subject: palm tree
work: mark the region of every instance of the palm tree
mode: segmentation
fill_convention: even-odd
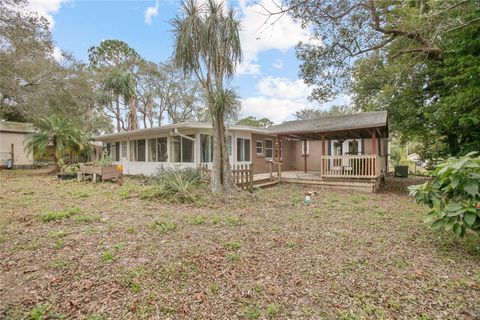
[[[59,171],[59,166],[58,161],[68,153],[72,155],[77,155],[85,151],[90,147],[89,138],[82,130],[75,126],[69,118],[59,115],[50,115],[52,116],[40,118],[36,124],[37,132],[29,136],[25,144],[25,148],[29,155],[32,151],[38,157],[52,157],[54,162],[54,170]]]
[[[138,129],[138,122],[136,106],[135,91],[135,82],[131,74],[123,72],[119,69],[115,69],[110,72],[105,80],[104,85],[105,90],[112,93],[116,98],[116,107],[117,129],[119,133],[121,130],[120,120],[121,116],[120,105],[120,97],[124,99],[124,104],[129,110],[127,114],[128,130],[133,130]]]
[[[240,23],[236,16],[235,11],[231,9],[227,11],[222,2],[211,0],[202,5],[194,0],[186,0],[182,3],[181,14],[172,21],[175,36],[174,63],[186,73],[194,73],[205,90],[209,112],[213,124],[214,152],[211,185],[213,192],[230,192],[235,188],[230,168],[225,131],[225,115],[238,104],[235,92],[225,86],[233,77],[237,64],[241,62],[241,49],[239,33]]]

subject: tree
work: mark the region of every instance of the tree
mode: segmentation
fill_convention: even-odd
[[[26,142],[25,148],[29,154],[33,152],[36,157],[52,157],[54,164],[54,170],[59,171],[59,166],[58,161],[63,158],[66,154],[77,155],[90,149],[89,137],[67,117],[55,114],[51,116],[40,118],[35,125],[37,132],[31,135]]]
[[[175,36],[174,61],[184,72],[195,74],[205,91],[208,109],[213,125],[214,155],[212,171],[211,187],[214,192],[229,192],[233,190],[234,185],[229,162],[225,129],[225,118],[229,111],[238,105],[238,98],[235,92],[226,86],[233,76],[237,65],[241,60],[241,49],[239,33],[240,22],[236,17],[235,11],[231,9],[227,11],[224,4],[211,0],[202,5],[193,0],[182,1],[181,14],[172,21]]]
[[[479,22],[480,18],[470,13],[478,11],[478,5],[473,1],[460,0],[452,1],[428,1],[424,0],[410,1],[340,0],[290,0],[286,7],[270,14],[280,16],[286,13],[301,21],[303,26],[312,31],[312,37],[314,41],[299,43],[297,47],[297,56],[303,62],[300,68],[300,75],[307,84],[315,86],[311,96],[313,100],[325,101],[349,89],[351,82],[351,72],[355,61],[373,52],[385,52],[389,61],[405,56],[418,61],[428,60],[433,61],[443,61],[445,52],[442,42],[445,34]]]
[[[268,118],[264,118],[258,119],[252,116],[248,116],[248,117],[242,119],[236,122],[236,124],[241,125],[245,125],[255,127],[260,127],[267,128],[273,125],[274,123],[270,120]]]
[[[447,33],[443,38],[443,58],[442,62],[432,61],[413,61],[407,57],[400,57],[394,61],[379,53],[372,54],[356,62],[353,72],[353,102],[356,108],[361,111],[388,110],[391,131],[395,132],[404,144],[408,141],[419,141],[423,146],[420,153],[425,159],[434,159],[451,155],[459,155],[480,149],[480,81],[477,75],[480,68],[480,24],[478,23]],[[480,16],[479,12],[471,14]]]
[[[132,128],[139,128],[137,113],[136,84],[134,76],[143,60],[138,53],[124,42],[119,40],[103,40],[100,45],[89,48],[89,57],[90,67],[96,78],[98,83],[97,90],[101,91],[105,90],[111,93],[111,99],[106,95],[101,92],[96,94],[100,97],[99,102],[103,105],[102,109],[106,115],[115,119],[117,132],[124,130],[132,130]],[[123,109],[120,101],[123,97]],[[113,107],[112,100],[114,101],[116,107]],[[126,111],[121,110],[126,108]]]
[[[322,110],[314,107],[307,107],[295,112],[293,115],[297,120],[318,119],[323,117],[354,113],[356,111],[352,107],[348,106],[340,105],[336,105],[338,106],[333,106],[326,110]]]

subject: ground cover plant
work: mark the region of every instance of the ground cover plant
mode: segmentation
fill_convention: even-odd
[[[125,178],[125,184],[61,181],[50,175],[40,175],[33,171],[0,171],[0,313],[4,319],[341,319],[474,319],[480,317],[480,245],[477,237],[467,234],[463,239],[454,234],[431,229],[421,221],[428,206],[416,204],[406,193],[367,194],[318,189],[310,207],[303,205],[303,195],[313,187],[285,185],[219,199],[205,192],[193,201],[178,204],[159,198],[143,198],[141,193],[152,187],[137,179]],[[42,221],[39,216],[48,212],[63,212],[73,208],[80,211],[66,217]]]

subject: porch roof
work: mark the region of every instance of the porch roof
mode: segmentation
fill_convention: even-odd
[[[375,112],[369,112],[326,117],[317,119],[288,121],[278,125],[275,125],[267,129],[270,134],[280,136],[285,136],[293,138],[314,140],[319,139],[323,136],[326,138],[370,138],[372,133],[371,130],[375,129],[378,137],[388,137],[388,132],[387,111],[377,111]]]

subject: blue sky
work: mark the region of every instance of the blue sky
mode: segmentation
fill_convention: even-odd
[[[244,59],[232,84],[238,91],[242,99],[242,116],[252,115],[256,117],[268,117],[276,123],[291,119],[294,112],[310,104],[307,100],[310,89],[298,77],[299,62],[295,56],[294,46],[299,40],[307,41],[311,38],[309,32],[303,29],[289,17],[285,16],[272,26],[262,28],[265,18],[262,8],[257,3],[242,0],[229,2],[237,11],[242,22],[241,36]],[[88,61],[87,51],[89,47],[99,44],[103,39],[118,39],[124,41],[136,50],[142,57],[155,62],[165,61],[172,53],[173,39],[169,22],[179,10],[180,2],[172,0],[148,1],[102,0],[32,0],[30,5],[33,10],[46,17],[51,23],[55,45],[61,50],[73,53],[78,58]],[[274,8],[273,0],[261,0],[266,7]]]

